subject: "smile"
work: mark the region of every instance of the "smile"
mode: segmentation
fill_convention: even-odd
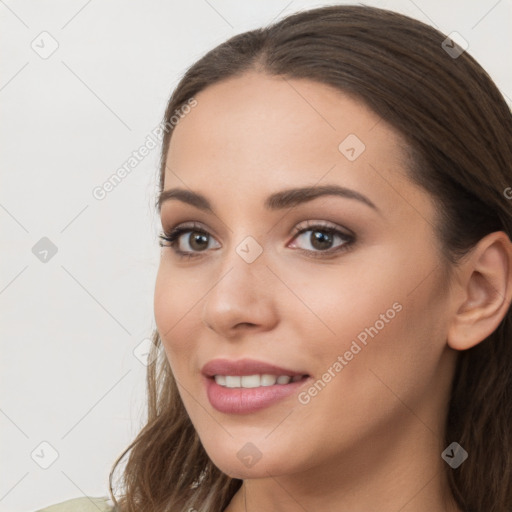
[[[274,365],[274,364],[246,358],[237,360],[225,359],[215,359],[208,362],[201,369],[202,377],[207,397],[212,407],[218,411],[227,414],[247,414],[256,412],[284,399],[297,392],[308,381],[313,378],[303,370],[295,370]]]

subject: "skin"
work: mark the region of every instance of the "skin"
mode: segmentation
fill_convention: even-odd
[[[207,250],[190,244],[190,232],[181,236],[180,249],[200,255],[194,259],[180,259],[170,247],[163,247],[155,290],[155,320],[184,404],[210,458],[224,472],[245,482],[226,510],[236,512],[315,510],[401,512],[459,511],[447,486],[443,436],[450,386],[459,350],[470,348],[495,330],[507,310],[511,296],[511,243],[503,232],[488,235],[450,275],[434,231],[436,206],[432,198],[407,177],[401,136],[361,102],[335,89],[309,80],[286,80],[253,71],[204,89],[196,97],[198,105],[177,124],[169,147],[164,189],[178,187],[202,193],[212,202],[213,214],[176,200],[164,202],[160,211],[164,230],[193,220],[210,234]],[[306,372],[316,381],[321,378],[364,329],[374,325],[396,302],[403,307],[307,404],[300,403],[297,393],[262,410],[241,415],[219,413],[210,405],[200,374],[201,367],[212,358],[238,359],[247,357]],[[378,212],[355,199],[327,196],[281,211],[269,211],[262,206],[268,195],[286,188],[328,184],[348,187],[365,195],[377,206]],[[350,249],[328,258],[314,258],[323,249],[311,241],[316,228],[297,237],[292,228],[307,226],[306,221],[319,221],[355,234],[356,240]],[[247,263],[235,250],[248,235],[254,238],[264,251],[253,263]],[[350,134],[356,134],[367,148],[352,162],[337,147]],[[262,459],[246,468],[236,454],[248,441],[257,447]],[[346,241],[335,236],[330,247],[338,247]],[[308,381],[300,391],[308,390],[312,383]]]

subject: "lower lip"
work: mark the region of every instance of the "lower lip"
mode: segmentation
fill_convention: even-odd
[[[298,381],[287,384],[277,384],[270,386],[262,386],[255,388],[228,388],[217,384],[213,378],[202,377],[205,381],[207,395],[212,407],[220,412],[228,414],[245,414],[254,412],[265,408],[291,395],[306,382],[309,378],[304,378]]]

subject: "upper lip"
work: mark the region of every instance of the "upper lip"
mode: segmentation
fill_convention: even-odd
[[[298,375],[307,375],[307,372],[296,371],[284,368],[261,361],[249,359],[232,360],[224,359],[213,359],[206,363],[201,370],[202,374],[208,377],[212,377],[216,375],[239,376],[260,374],[267,374],[279,376],[287,375],[292,377]]]

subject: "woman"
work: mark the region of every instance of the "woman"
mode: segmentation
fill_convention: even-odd
[[[267,28],[236,35],[204,56],[188,70],[170,99],[166,112],[157,207],[162,219],[162,253],[155,291],[154,363],[148,367],[148,423],[117,461],[111,476],[124,455],[131,452],[122,476],[123,496],[116,501],[118,512],[174,511],[249,512],[276,510],[504,512],[512,509],[512,346],[511,342],[512,254],[509,194],[512,181],[512,116],[502,96],[485,71],[455,42],[423,23],[393,12],[365,6],[332,6],[296,13]]]

